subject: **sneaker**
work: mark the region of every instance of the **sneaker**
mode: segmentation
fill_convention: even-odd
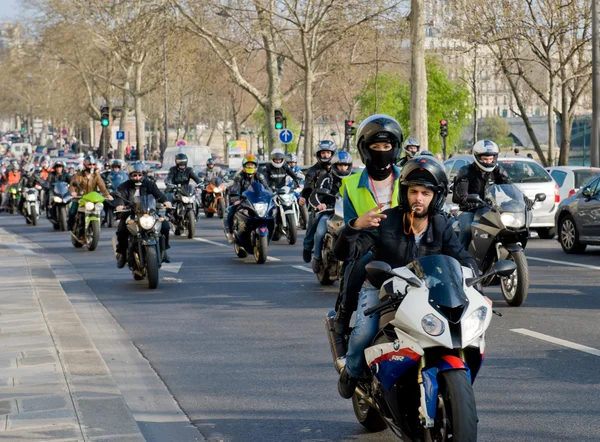
[[[338,391],[341,397],[348,399],[352,398],[355,392],[355,390],[358,384],[358,379],[351,376],[347,371],[347,367],[344,368],[340,375],[338,383]]]
[[[116,256],[117,262],[117,266],[119,269],[124,267],[126,263],[126,256],[125,254],[117,253]]]
[[[312,256],[312,251],[304,249],[303,252],[303,259],[305,263],[307,263],[311,262]]]
[[[313,258],[312,263],[312,269],[314,273],[318,273],[321,271],[322,265],[322,260],[319,260],[315,258]]]
[[[226,234],[226,235],[228,243],[231,244],[234,242],[233,235],[229,233]]]
[[[163,257],[162,262],[165,263],[170,263],[171,261],[170,257],[169,256],[166,251],[163,253]]]

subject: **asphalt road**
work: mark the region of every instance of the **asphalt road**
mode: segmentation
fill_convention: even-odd
[[[0,225],[69,260],[162,379],[191,421],[208,440],[239,441],[395,441],[391,433],[367,434],[355,420],[350,401],[338,397],[337,376],[333,368],[324,325],[324,315],[335,303],[337,287],[322,287],[301,259],[301,243],[291,246],[283,241],[272,243],[268,254],[274,258],[263,265],[255,264],[253,258],[239,259],[226,243],[219,219],[199,219],[195,240],[172,236],[171,268],[175,273],[162,272],[158,290],[148,291],[144,282],[135,282],[127,269],[117,270],[110,244],[114,229],[103,229],[99,248],[95,252],[72,248],[68,233],[53,232],[46,219],[37,227],[26,226],[23,217],[0,216]],[[530,294],[525,304],[517,309],[506,306],[497,288],[486,291],[504,317],[494,317],[488,333],[485,363],[475,383],[480,441],[600,441],[600,426],[597,421],[600,410],[599,356],[513,331],[525,329],[593,348],[600,348],[600,295],[599,290],[600,248],[590,247],[584,255],[565,255],[556,240],[531,239],[527,249],[531,277]],[[557,263],[537,259],[562,261]]]

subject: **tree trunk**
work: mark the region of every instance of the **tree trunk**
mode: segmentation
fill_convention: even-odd
[[[410,112],[410,136],[418,139],[421,146],[421,150],[428,150],[428,132],[427,109],[427,82],[425,62],[425,9],[424,0],[411,0],[411,11],[410,15],[411,29],[411,76],[410,85],[411,89]]]
[[[145,121],[142,106],[142,99],[141,95],[142,85],[142,77],[143,63],[139,63],[136,65],[135,88],[134,102],[135,106],[136,128],[136,136],[137,142],[136,151],[138,160],[145,160],[144,148],[145,142]]]
[[[474,104],[473,113],[473,145],[477,144],[478,138],[478,97],[477,66],[477,59],[478,55],[477,51],[477,47],[475,47],[473,61],[473,67],[472,87]]]
[[[554,113],[554,78],[550,72],[548,77],[549,85],[549,89],[547,109],[548,131],[548,154],[547,158],[548,166],[554,166],[553,153],[554,147],[556,143],[555,141],[556,137],[555,126],[554,122],[555,118]]]
[[[206,145],[209,146],[210,146],[212,140],[216,129],[216,124],[218,123],[214,123],[213,125],[212,123],[212,128],[209,135],[207,142],[206,140]]]
[[[235,102],[235,97],[233,92],[231,92],[230,95],[231,108],[232,116],[232,124],[233,134],[235,138],[235,140],[239,140],[240,138],[240,134],[238,117],[238,113],[236,109]]]
[[[305,74],[305,106],[304,113],[305,111],[304,144],[304,164],[311,164],[313,157],[314,134],[313,97],[313,91],[314,77],[310,63],[307,67]]]
[[[569,112],[569,100],[568,83],[563,79],[561,86],[561,119],[562,137],[560,147],[559,162],[559,166],[567,166],[569,162],[569,156],[571,140],[571,134],[574,117],[573,113]]]

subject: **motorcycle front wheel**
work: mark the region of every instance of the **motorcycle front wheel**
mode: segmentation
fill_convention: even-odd
[[[306,231],[308,224],[308,220],[309,216],[308,214],[308,210],[305,205],[304,206],[300,206],[300,220],[299,224],[301,229]]]
[[[512,276],[501,278],[500,282],[502,294],[506,302],[511,306],[520,306],[525,300],[528,294],[529,280],[528,263],[524,251],[509,252],[511,253],[507,259],[514,261],[517,266],[517,270],[513,272]]]
[[[156,289],[158,285],[159,281],[159,274],[158,259],[156,249],[156,247],[152,246],[146,246],[146,265],[148,285],[148,289]]]
[[[33,226],[37,226],[38,222],[38,215],[37,210],[35,206],[32,206],[30,212],[30,219]]]
[[[288,243],[291,245],[295,244],[297,240],[297,228],[295,216],[292,214],[288,214],[286,215],[287,227],[287,235]]]
[[[86,234],[87,243],[87,247],[89,251],[94,251],[97,247],[99,240],[100,232],[99,221],[91,221],[88,226]]]
[[[465,370],[451,370],[440,373],[439,378],[438,402],[434,428],[425,430],[425,442],[443,442],[449,440],[465,442],[475,442],[477,438],[477,413],[473,388]]]
[[[195,218],[194,214],[192,210],[189,210],[186,215],[187,233],[188,240],[189,239],[193,239],[195,234]]]
[[[256,235],[256,238],[254,248],[254,253],[255,259],[257,264],[262,264],[266,262],[268,251],[268,240],[267,236]]]
[[[218,202],[218,215],[220,219],[223,219],[225,216],[227,209],[226,210],[226,205],[224,199],[219,199]]]
[[[61,206],[58,210],[58,224],[60,228],[61,231],[66,231],[68,226],[67,225],[67,213],[66,206]]]

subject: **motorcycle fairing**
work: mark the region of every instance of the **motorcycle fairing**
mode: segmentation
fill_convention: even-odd
[[[439,387],[437,377],[439,373],[450,370],[466,370],[469,380],[471,380],[471,375],[469,367],[458,357],[451,355],[444,355],[437,360],[435,365],[421,371],[423,385],[423,389],[425,396],[426,409],[428,417],[432,420],[435,420],[438,398],[438,391]]]
[[[421,358],[423,352],[418,353],[409,347],[400,348],[400,344],[397,339],[393,342],[379,344],[365,349],[365,354],[368,365],[372,373],[384,387],[388,392],[393,386],[397,380]]]
[[[257,229],[257,230],[260,237],[263,237],[268,236],[269,232],[269,229],[267,228],[268,227],[262,226]]]

